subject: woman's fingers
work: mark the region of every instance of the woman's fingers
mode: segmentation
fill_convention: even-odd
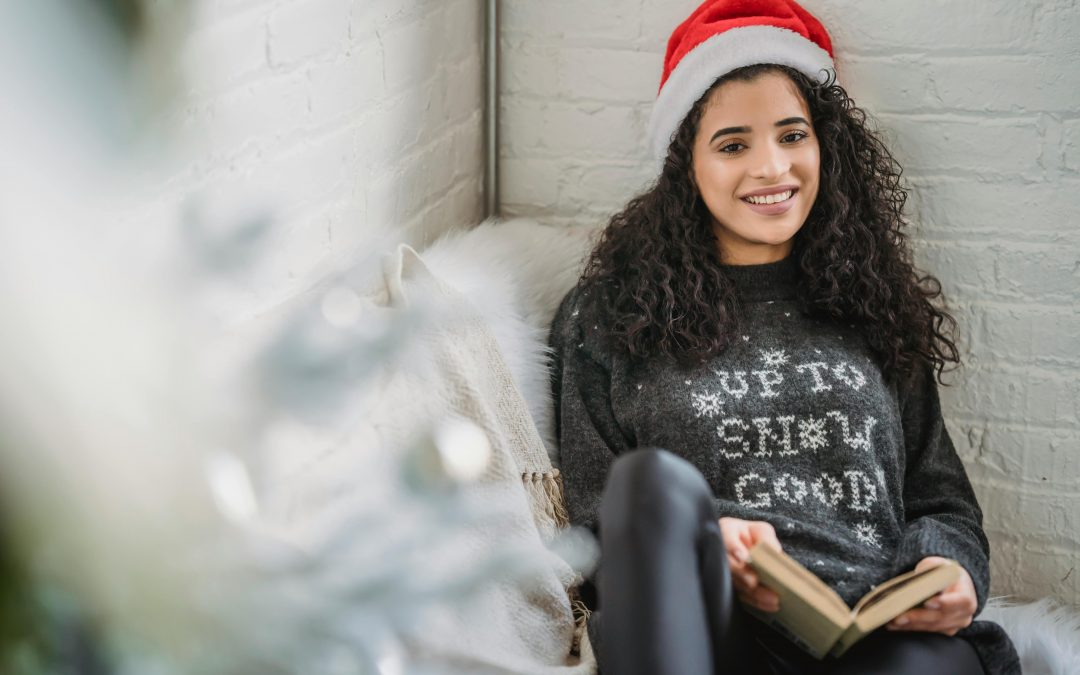
[[[777,593],[763,586],[759,586],[754,591],[755,598],[761,607],[767,611],[775,611],[779,609],[779,597]]]
[[[719,518],[719,524],[726,551],[736,564],[744,564],[749,557],[749,551],[742,535],[746,530],[747,521],[729,517]]]
[[[738,547],[730,547],[727,551],[729,566],[734,570],[742,570],[747,567],[748,554],[745,550]]]
[[[781,548],[772,525],[764,521],[749,521],[727,517],[718,519],[725,546],[734,586],[737,594],[743,602],[764,611],[773,612],[779,610],[779,597],[775,592],[761,585],[758,576],[748,564],[750,547],[761,541],[770,542],[777,550]]]
[[[947,612],[956,612],[961,613],[974,614],[977,607],[977,601],[973,594],[958,590],[956,591],[947,590],[941,593],[927,601],[926,605],[932,608],[935,606]]]
[[[760,585],[758,575],[748,566],[744,566],[740,569],[732,569],[732,579],[737,595],[746,603],[765,611],[776,611],[776,602],[778,598],[775,592]]]
[[[773,591],[763,586],[759,586],[750,591],[742,592],[737,593],[741,600],[745,603],[766,612],[774,612],[779,610],[779,596]]]
[[[747,567],[742,570],[732,570],[732,576],[733,582],[737,590],[745,592],[749,592],[758,587],[758,578],[756,574]]]
[[[782,548],[773,526],[769,523],[765,521],[749,521],[748,529],[755,544],[762,541],[772,544],[776,550],[782,550]]]
[[[973,592],[961,587],[953,586],[930,598],[918,607],[908,610],[887,624],[887,628],[895,630],[938,632],[948,635],[953,635],[959,630],[971,624],[976,606]]]
[[[887,629],[898,630],[939,632],[951,635],[958,630],[967,626],[972,622],[972,613],[959,604],[955,603],[938,609],[920,608],[913,608],[900,615],[887,624]]]
[[[897,617],[892,621],[896,626],[905,628],[909,630],[922,630],[929,626],[941,624],[946,615],[942,610],[920,609],[911,609]]]
[[[943,633],[951,636],[972,623],[977,604],[977,596],[970,575],[965,569],[961,568],[961,577],[954,583],[926,601],[919,607],[908,610],[888,623],[886,627],[891,630],[925,631]],[[916,564],[915,570],[927,569],[942,564],[947,559],[936,556],[926,556]]]

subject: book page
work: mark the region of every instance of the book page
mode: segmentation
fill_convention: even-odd
[[[855,621],[862,630],[869,631],[883,624],[907,610],[919,604],[939,591],[955,582],[960,577],[960,566],[954,562],[932,568],[907,579],[904,583],[891,586],[885,592],[878,594],[858,611]]]
[[[861,598],[857,606],[858,612],[854,620],[830,652],[835,656],[842,655],[845,651],[868,634],[902,613],[931,597],[939,591],[955,582],[960,577],[959,564],[951,563],[914,573],[905,573],[875,588],[873,592]]]
[[[885,581],[878,585],[858,600],[852,611],[857,614],[865,608],[870,606],[899,587],[908,583],[912,580],[932,572],[937,567],[919,571],[911,570]]]

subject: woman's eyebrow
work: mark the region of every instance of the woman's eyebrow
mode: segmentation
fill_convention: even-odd
[[[710,143],[718,137],[728,134],[735,133],[749,133],[752,127],[746,126],[738,126],[736,127],[728,127],[720,129],[710,138]],[[799,123],[810,126],[809,122],[805,118],[798,116],[781,119],[773,125],[776,127],[780,127],[792,124]]]

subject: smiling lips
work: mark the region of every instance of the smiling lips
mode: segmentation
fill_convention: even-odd
[[[757,194],[749,195],[739,198],[754,212],[764,215],[779,215],[789,210],[793,204],[795,196],[798,192],[798,188],[788,188],[781,191],[768,194]]]

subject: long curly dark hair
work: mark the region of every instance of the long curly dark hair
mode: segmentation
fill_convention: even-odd
[[[636,363],[663,354],[688,368],[721,353],[738,333],[740,302],[720,265],[720,256],[707,207],[689,179],[693,144],[707,99],[715,88],[730,80],[750,81],[769,72],[781,72],[794,82],[808,106],[820,147],[820,184],[815,203],[794,239],[792,252],[800,271],[798,298],[803,314],[828,317],[859,327],[889,381],[908,372],[921,360],[936,370],[939,382],[946,363],[961,364],[955,343],[956,321],[947,311],[930,302],[942,295],[940,282],[932,275],[918,275],[912,262],[903,213],[908,191],[900,179],[902,170],[878,135],[867,126],[867,115],[830,76],[819,84],[794,69],[774,64],[758,64],[734,70],[719,78],[693,107],[673,136],[661,173],[654,183],[611,218],[586,262],[580,285],[601,289],[606,301],[597,308],[610,336]]]

